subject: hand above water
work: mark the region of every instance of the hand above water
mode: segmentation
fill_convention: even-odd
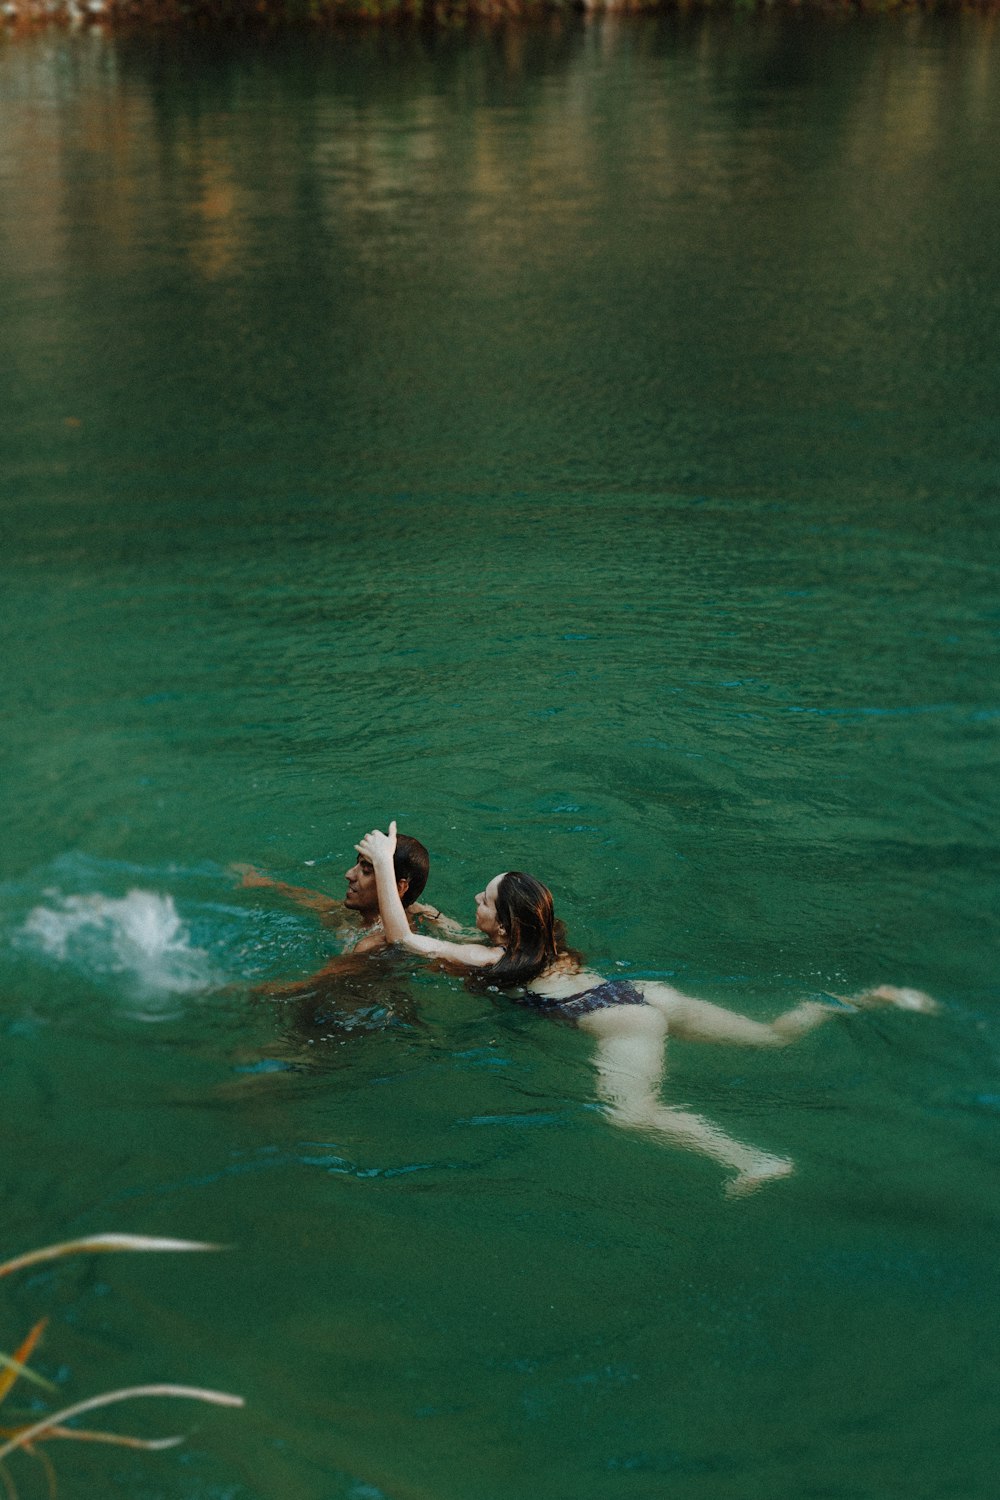
[[[394,819],[389,825],[389,830],[387,835],[376,829],[370,832],[355,846],[359,854],[370,861],[374,865],[383,861],[391,863],[397,845],[397,826]]]

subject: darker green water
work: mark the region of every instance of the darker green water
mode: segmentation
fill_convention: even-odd
[[[61,1494],[226,1500],[991,1500],[995,1491],[996,1147],[1000,1093],[996,819],[1000,328],[997,44],[988,21],[707,19],[428,37],[390,33],[256,46],[55,36],[0,52],[0,298],[4,736],[0,905],[5,1249],[111,1228],[226,1241],[224,1258],[80,1261],[4,1284],[0,1348],[11,1350],[35,1316],[54,1314],[40,1365],[69,1403],[112,1385],[169,1378],[242,1392],[245,1414],[124,1410],[106,1425],[148,1433],[197,1429],[187,1448],[158,1456],[59,1446]],[[462,916],[485,878],[515,863],[546,877],[577,941],[601,968],[661,976],[763,1018],[806,991],[894,981],[939,995],[942,1014],[847,1017],[780,1055],[673,1045],[664,1096],[797,1163],[797,1175],[740,1204],[723,1199],[718,1166],[611,1128],[596,1109],[584,1036],[428,975],[382,965],[317,1033],[248,994],[257,980],[307,974],[332,947],[308,916],[231,878],[234,860],[337,892],[359,833],[395,814],[432,849],[431,899]],[[22,1494],[45,1480],[20,1459]]]

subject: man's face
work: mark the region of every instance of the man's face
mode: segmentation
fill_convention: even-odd
[[[345,907],[363,913],[371,913],[378,914],[378,900],[375,876],[373,867],[367,859],[359,856],[358,860],[346,873],[347,889],[344,900]]]

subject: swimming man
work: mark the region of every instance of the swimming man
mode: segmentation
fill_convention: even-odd
[[[363,966],[358,962],[388,947],[381,924],[374,870],[368,859],[360,856],[345,874],[347,889],[341,901],[317,891],[277,881],[250,865],[234,865],[244,887],[269,888],[305,909],[317,913],[323,926],[333,929],[344,942],[343,950],[313,976],[285,986],[263,985],[260,992],[276,997],[289,996],[308,991],[337,975],[358,974]],[[399,835],[393,865],[397,889],[412,929],[418,921],[432,924],[438,932],[459,933],[464,929],[437,909],[418,900],[426,885],[430,864],[427,848],[414,837]],[[345,921],[345,914],[355,914],[360,920],[359,925]]]

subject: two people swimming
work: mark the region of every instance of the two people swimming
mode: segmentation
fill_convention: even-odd
[[[609,979],[586,967],[581,955],[569,947],[563,925],[555,915],[551,893],[538,879],[522,871],[506,871],[494,876],[476,897],[475,937],[431,908],[441,936],[418,930],[410,887],[399,873],[400,839],[392,822],[387,833],[372,829],[356,846],[359,860],[347,876],[349,893],[366,894],[367,928],[374,948],[392,945],[463,977],[471,990],[502,993],[513,1002],[574,1024],[594,1038],[599,1096],[612,1123],[705,1155],[733,1171],[725,1190],[729,1196],[742,1196],[795,1170],[793,1161],[742,1143],[698,1114],[664,1105],[659,1096],[668,1037],[769,1049],[785,1047],[840,1013],[881,1005],[930,1014],[938,1005],[923,992],[884,985],[851,998],[806,999],[769,1022],[761,1022],[685,994],[663,981]],[[248,883],[270,884],[294,896],[314,896],[263,878]]]

